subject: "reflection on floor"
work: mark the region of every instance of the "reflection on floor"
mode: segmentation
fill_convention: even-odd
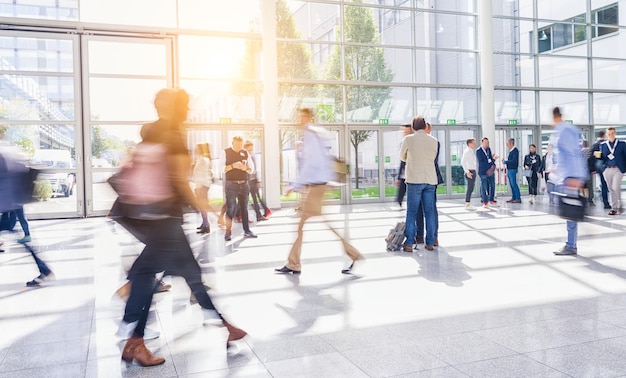
[[[311,376],[505,377],[626,376],[626,324],[626,217],[608,217],[603,209],[594,208],[591,221],[580,225],[579,257],[557,257],[552,254],[565,240],[565,224],[544,204],[505,205],[495,210],[466,212],[461,202],[440,200],[440,249],[430,252],[421,247],[413,253],[385,252],[384,236],[404,214],[395,204],[370,204],[327,207],[327,218],[347,235],[368,259],[358,277],[339,273],[347,263],[337,240],[318,219],[306,226],[303,273],[300,277],[274,275],[271,269],[281,266],[295,237],[296,219],[290,210],[276,211],[270,220],[251,227],[260,238],[244,240],[239,236],[225,245],[222,231],[215,227],[210,235],[202,238],[195,233],[198,217],[190,215],[185,226],[219,308],[252,336],[240,354],[231,357],[223,350],[226,334],[222,328],[200,325],[202,316],[198,305],[190,305],[188,288],[180,278],[165,278],[174,285],[170,292],[156,295],[149,327],[161,330],[161,337],[147,343],[150,349],[168,360],[162,366],[147,368],[120,363],[121,342],[114,336],[124,303],[112,295],[124,279],[124,273],[142,246],[120,228],[103,219],[36,221],[31,224],[34,245],[56,274],[57,280],[44,288],[28,289],[24,283],[38,274],[30,254],[14,241],[22,235],[3,233],[5,253],[0,253],[0,377],[85,377],[149,376],[154,377]]]

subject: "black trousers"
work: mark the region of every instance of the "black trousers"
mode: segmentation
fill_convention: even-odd
[[[406,186],[405,179],[399,179],[399,182],[397,194],[397,202],[401,207],[406,193]]]
[[[249,190],[253,201],[253,205],[257,218],[264,216],[268,209],[266,205],[262,199],[260,195],[258,181],[257,179],[250,179],[249,182]],[[264,214],[261,215],[259,203],[264,210]]]
[[[471,197],[474,189],[477,177],[476,171],[474,170],[470,170],[471,175],[472,173],[472,177],[471,179],[466,176],[468,175],[464,175],[467,181],[466,193],[466,197],[465,202],[467,203],[471,201]]]
[[[248,199],[250,190],[247,180],[240,183],[239,182],[226,180],[225,185],[226,197],[227,213],[226,226],[227,232],[230,232],[232,228],[232,220],[237,214],[237,209],[242,219],[242,226],[245,233],[251,232],[249,227],[248,216]]]
[[[200,267],[196,261],[192,251],[181,226],[182,221],[178,218],[166,218],[168,219],[147,221],[137,220],[131,220],[132,225],[141,231],[144,236],[145,248],[136,260],[129,271],[128,278],[131,283],[131,292],[125,308],[124,321],[130,323],[138,320],[134,336],[143,337],[145,327],[152,299],[157,283],[155,283],[155,274],[163,271],[167,275],[175,275],[182,276],[197,299],[201,307],[214,310],[215,308],[212,301],[203,285]]]
[[[532,172],[532,176],[527,178],[528,183],[529,187],[529,195],[538,195],[538,179],[537,172],[533,171]]]

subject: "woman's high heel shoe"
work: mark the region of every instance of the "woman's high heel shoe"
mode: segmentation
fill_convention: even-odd
[[[210,226],[208,226],[200,228],[197,232],[199,234],[205,234],[210,233]]]
[[[135,337],[131,337],[126,343],[121,358],[128,363],[132,363],[133,360],[137,361],[141,366],[154,366],[162,364],[165,362],[165,358],[155,356],[149,351],[145,345],[143,338]]]

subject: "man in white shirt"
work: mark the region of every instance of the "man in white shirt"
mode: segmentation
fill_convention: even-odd
[[[476,178],[476,172],[477,168],[475,148],[476,148],[476,140],[472,138],[466,140],[467,147],[464,151],[461,163],[464,170],[467,181],[466,192],[465,210],[474,210],[476,209],[470,205],[471,197],[475,186]]]

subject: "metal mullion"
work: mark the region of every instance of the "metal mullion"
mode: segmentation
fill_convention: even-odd
[[[527,87],[505,86],[494,86],[494,89],[499,90],[513,90],[532,91],[537,90],[551,92],[584,92],[622,94],[625,92],[619,89],[601,89],[577,88],[565,88],[543,87]]]
[[[89,75],[89,42],[91,39],[87,37],[80,37],[80,53],[77,60],[80,62],[81,68],[81,96],[84,108],[82,120],[82,129],[85,130],[85,135],[91,135],[91,100],[89,84],[90,84]],[[88,216],[93,210],[93,186],[87,184],[87,178],[88,174],[86,166],[86,159],[83,159],[82,174],[80,178],[78,187],[81,188],[85,205],[83,211],[84,216]],[[88,141],[83,139],[83,151],[91,150],[91,137]],[[91,152],[88,159],[91,166]]]
[[[88,121],[89,124],[92,125],[96,124],[102,126],[131,126],[135,125],[140,126],[146,123],[155,121],[152,119],[147,119],[149,120],[119,121],[93,120]],[[210,123],[204,122],[198,123],[190,122],[186,122],[185,125],[191,127],[224,127],[224,124],[218,123]],[[245,127],[263,127],[264,123],[233,123],[228,125],[233,125]]]
[[[541,87],[537,87],[533,89],[544,92],[569,92],[582,93],[586,93],[590,91],[589,88],[567,88]],[[624,93],[623,91],[615,90],[610,91],[612,92],[606,91],[599,91],[597,92],[608,93],[606,92],[613,93]]]
[[[279,80],[279,84],[308,85],[330,85],[341,86],[345,85],[358,86],[385,87],[415,87],[418,83],[400,82],[375,82],[353,81],[314,81],[306,80],[291,79],[287,80]],[[446,89],[480,89],[480,85],[452,84],[419,84],[419,88]]]
[[[348,106],[347,101],[347,89],[346,85],[341,84],[342,107],[341,118],[343,121],[340,133],[340,146],[342,141],[343,141],[343,155],[346,161],[349,164],[352,153],[350,138],[350,130],[347,126],[347,110]],[[345,3],[343,0],[339,7],[339,32],[341,45],[339,50],[340,54],[340,62],[341,66],[340,77],[342,83],[346,81],[345,66],[345,38],[344,27],[345,21],[344,17],[345,11]],[[341,194],[343,204],[348,204],[349,206],[352,202],[352,184],[350,174],[348,174],[348,181],[344,187]],[[340,156],[342,153],[340,149]]]
[[[307,39],[295,38],[288,38],[282,37],[276,39],[276,42],[295,43],[300,43],[313,44],[320,45],[324,44],[333,45],[341,45],[341,41],[323,41]]]
[[[319,45],[343,45],[363,47],[377,47],[405,49],[410,49],[416,47],[411,45],[405,45],[383,44],[382,43],[376,44],[370,43],[350,42],[330,41],[321,41],[304,39],[286,38],[277,38],[277,42],[290,43],[297,43]],[[463,49],[439,48],[441,50],[446,50],[463,51]],[[477,50],[466,50],[474,52]]]
[[[417,101],[418,94],[418,90],[419,86],[417,84],[418,73],[417,54],[417,50],[415,47],[417,39],[416,36],[416,12],[413,10],[412,9],[410,19],[411,17],[411,24],[410,28],[411,32],[411,40],[412,50],[411,54],[412,58],[411,64],[412,76],[411,81],[416,84],[413,86],[411,91],[412,95],[412,113],[415,114],[418,106]],[[412,0],[413,9],[414,9],[416,4],[416,0]]]
[[[378,160],[378,173],[379,195],[379,201],[384,202],[386,198],[385,193],[386,186],[385,167],[385,153],[384,148],[385,144],[384,139],[384,128],[378,126],[376,133],[377,133]]]
[[[87,120],[86,124],[90,126],[94,125],[107,126],[107,125],[114,126],[118,125],[123,126],[141,125],[149,122],[153,122],[155,120],[128,121],[124,120],[118,121],[120,120]]]
[[[623,58],[605,57],[593,57],[591,54],[587,56],[594,58],[592,59],[595,61],[604,61],[619,62],[623,62],[626,60]]]
[[[119,79],[138,79],[157,80],[164,79],[167,81],[169,75],[147,75],[125,74],[100,74],[90,73],[88,78],[96,78]]]
[[[2,121],[4,124],[19,125],[27,126],[47,124],[54,125],[74,125],[78,124],[78,120],[69,120],[65,121],[59,120],[46,120],[42,119],[34,120],[21,120],[3,119]]]
[[[409,49],[413,47],[409,45],[395,45],[378,43],[378,44],[374,43],[360,42],[351,42],[347,41],[343,43],[343,44],[347,46],[362,47],[367,47],[379,48],[381,47],[388,48]]]
[[[17,32],[24,31],[33,31],[45,33],[57,33],[62,36],[68,33],[83,34],[97,36],[126,37],[147,38],[161,38],[180,34],[213,37],[223,37],[253,39],[261,39],[260,33],[240,32],[178,28],[174,27],[156,27],[129,25],[117,25],[113,24],[70,21],[5,17],[0,17],[0,25],[3,29]]]
[[[536,18],[526,17],[511,16],[505,15],[494,15],[494,17],[492,18],[512,20],[526,21],[533,22],[535,19]]]
[[[374,8],[378,9],[395,10],[401,10],[410,11],[414,9],[416,9],[411,6],[407,7],[404,7],[395,5],[373,4],[344,1],[345,6],[352,6],[366,8]]]
[[[247,129],[252,128],[263,128],[264,124],[262,123],[238,124],[228,124],[228,125],[216,123],[185,123],[182,125],[189,128],[198,129],[221,129],[225,127],[235,126],[245,128]],[[281,122],[281,126],[297,127],[297,124],[282,124]]]
[[[180,77],[180,80],[187,80],[206,81],[210,81],[224,83],[249,83],[254,84],[261,83],[264,81],[260,79],[228,79],[218,78],[196,77],[186,76],[184,77]]]
[[[0,75],[8,75],[31,76],[36,76],[57,77],[74,77],[75,73],[73,72],[54,72],[32,71],[16,70],[0,70]]]
[[[460,52],[477,53],[479,52],[479,50],[475,49],[468,49],[454,48],[440,47],[418,46],[413,46],[411,47],[417,50],[434,51]]]
[[[578,59],[580,59],[584,58],[584,56],[578,55],[553,55],[549,54],[551,55],[544,55],[542,56],[553,58]],[[511,55],[515,56],[516,55],[528,57],[535,56],[535,54],[533,53],[522,53],[500,52],[494,52],[494,54],[501,55]],[[562,49],[565,49],[572,46],[573,45],[569,45],[555,49],[549,50],[552,51],[558,51]]]
[[[533,90],[534,91],[535,113],[535,121],[541,130],[541,115],[539,111],[540,107],[540,92],[537,88],[539,83],[539,64],[538,60],[539,52],[538,25],[538,0],[533,0],[533,39],[532,44],[533,52],[534,84],[535,86]]]
[[[585,16],[587,22],[585,31],[588,38],[585,38],[587,50],[587,58],[588,80],[588,120],[589,124],[594,126],[594,92],[591,90],[594,89],[593,72],[593,53],[591,17],[592,11],[591,9],[592,5],[592,0],[586,0],[587,8]],[[590,130],[591,134],[588,138],[595,141],[594,129],[591,125]]]
[[[462,16],[471,16],[475,17],[478,16],[478,12],[464,12],[445,10],[438,10],[427,8],[423,8],[417,7],[413,9],[418,12],[425,13],[431,13],[444,14]]]

